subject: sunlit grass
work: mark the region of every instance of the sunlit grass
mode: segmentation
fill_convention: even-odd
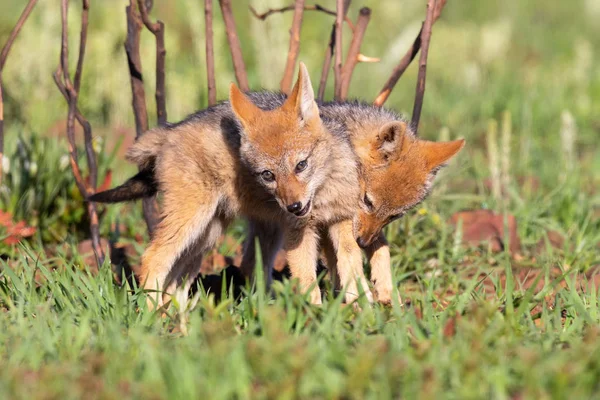
[[[237,298],[230,287],[200,288],[189,304],[175,304],[163,314],[147,311],[145,296],[137,287],[121,286],[107,265],[95,276],[75,247],[88,233],[65,221],[57,238],[41,234],[4,252],[12,257],[0,260],[0,398],[516,398],[596,398],[600,390],[600,315],[598,281],[592,274],[600,266],[599,176],[600,76],[596,69],[600,34],[593,2],[469,2],[449,2],[440,21],[434,27],[421,132],[427,139],[466,137],[467,145],[455,161],[441,172],[431,197],[416,210],[385,229],[391,246],[394,277],[408,306],[342,305],[342,296],[328,289],[323,307],[311,306],[289,281],[275,282],[270,293],[260,284],[248,283]],[[62,136],[67,109],[51,78],[58,61],[60,31],[58,3],[40,2],[13,49],[4,71],[6,151],[20,180],[5,176],[2,182],[3,208],[31,224],[42,210],[49,221],[71,218],[57,203],[80,204],[60,164],[68,149],[63,141],[38,141],[34,152],[40,183],[19,184],[30,177],[31,164],[18,163],[17,137]],[[93,3],[80,106],[110,150],[125,126],[133,137],[130,90],[123,47],[125,32],[124,4]],[[171,122],[206,105],[202,2],[155,2],[167,30],[167,105]],[[351,16],[364,4],[374,9],[361,52],[383,58],[379,64],[358,64],[349,95],[372,100],[418,30],[425,6],[423,1],[370,0],[352,3]],[[252,88],[278,89],[292,14],[274,15],[265,22],[253,20],[244,2],[234,10]],[[504,210],[516,217],[523,254],[494,253],[486,246],[468,247],[463,244],[464,226],[448,224],[453,212],[473,208]],[[131,263],[136,266],[147,239],[139,204],[108,206],[102,215],[101,235],[132,246]],[[306,13],[300,58],[307,64],[316,85],[333,18],[320,13]],[[500,199],[491,196],[486,134],[490,120],[498,120],[498,158],[509,165],[509,182]],[[218,95],[225,99],[229,82],[234,79],[218,7],[215,1],[215,29]],[[411,112],[417,69],[412,65],[391,95],[388,105],[407,114]],[[144,31],[142,53],[150,119],[154,124],[154,37]],[[119,184],[136,169],[107,154],[100,159],[100,175],[113,169],[113,184]],[[23,4],[19,1],[0,3],[0,44],[6,37]],[[509,160],[503,160],[502,118],[511,118]],[[76,45],[79,2],[71,2],[72,47]],[[258,10],[288,4],[275,1],[251,1]],[[242,224],[229,228],[235,240],[244,236]],[[565,238],[561,245],[550,245],[552,231]],[[57,202],[42,193],[63,190]],[[330,79],[326,98],[330,97],[334,80]],[[318,3],[334,9],[333,0]]]

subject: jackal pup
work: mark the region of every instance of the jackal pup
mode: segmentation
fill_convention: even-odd
[[[146,289],[170,292],[177,286],[183,286],[182,294],[187,296],[187,290],[197,273],[198,262],[203,253],[213,247],[223,228],[239,215],[280,226],[283,231],[283,244],[292,276],[299,278],[302,291],[312,287],[310,294],[312,303],[321,303],[320,293],[316,284],[316,262],[318,255],[318,229],[337,232],[339,222],[351,220],[355,213],[359,200],[358,166],[350,141],[342,129],[334,124],[326,127],[320,117],[307,69],[301,64],[298,80],[290,96],[284,102],[281,94],[259,93],[246,96],[232,83],[230,90],[230,104],[224,103],[195,114],[176,124],[154,129],[144,134],[128,151],[127,158],[140,166],[141,172],[119,188],[92,196],[90,200],[108,202],[128,200],[124,188],[135,189],[145,187],[141,183],[151,178],[163,194],[162,218],[142,258],[140,280]],[[363,275],[361,262],[340,252],[337,258],[344,271]],[[350,232],[344,243],[358,247]],[[160,306],[167,298],[162,296],[156,299]],[[150,194],[141,189],[140,197]]]
[[[435,142],[419,139],[406,121],[398,114],[388,109],[354,101],[325,103],[319,106],[322,118],[330,124],[336,123],[343,126],[352,143],[359,160],[360,184],[361,191],[359,203],[353,220],[338,224],[338,233],[343,239],[352,235],[364,249],[371,267],[371,280],[374,290],[373,296],[378,302],[391,303],[393,288],[389,248],[382,231],[384,226],[399,218],[426,198],[429,193],[437,171],[464,147],[464,139],[447,142]],[[277,228],[254,221],[250,224],[248,245],[244,252],[242,269],[246,275],[250,275],[254,267],[253,238],[258,236],[264,259],[271,259],[273,237],[278,236]],[[337,256],[340,252],[356,252],[352,246],[339,246],[339,241],[332,243],[330,233],[322,232],[321,244],[330,274],[335,283],[336,272],[342,277],[350,273],[342,270],[346,265],[338,265]],[[365,277],[355,273],[359,282],[365,282]],[[347,288],[347,301],[352,298],[351,289]]]

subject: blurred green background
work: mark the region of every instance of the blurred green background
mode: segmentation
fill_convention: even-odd
[[[340,307],[341,298],[330,289],[323,307],[310,307],[288,281],[273,284],[274,299],[260,284],[235,300],[232,294],[219,304],[202,292],[195,307],[172,307],[163,315],[147,310],[144,292],[115,284],[110,267],[95,274],[92,253],[82,245],[89,235],[84,204],[72,180],[64,138],[67,106],[51,79],[59,59],[60,1],[40,0],[12,49],[4,72],[6,145],[4,176],[0,188],[0,216],[37,227],[36,234],[16,245],[5,243],[4,218],[0,226],[0,398],[399,398],[502,399],[597,398],[600,378],[599,278],[600,208],[600,62],[600,0],[449,0],[432,33],[426,92],[419,134],[428,139],[465,137],[468,145],[439,175],[431,196],[412,213],[386,227],[394,279],[408,307]],[[79,106],[93,125],[101,184],[112,167],[112,186],[120,183],[136,169],[119,158],[134,136],[130,83],[124,49],[126,1],[91,0],[90,29]],[[203,0],[156,0],[151,19],[161,18],[166,25],[168,118],[174,122],[207,105]],[[355,20],[361,6],[373,8],[361,53],[382,59],[380,63],[357,65],[349,94],[371,103],[414,38],[425,15],[426,0],[354,0],[348,15]],[[251,88],[278,89],[287,53],[292,13],[273,15],[263,22],[251,16],[249,3],[259,11],[291,4],[292,0],[250,1],[232,0]],[[451,226],[447,221],[459,209],[485,209],[514,215],[522,247],[520,255],[468,244],[466,225]],[[102,238],[117,239],[134,267],[145,246],[145,228],[138,203],[100,207]],[[334,17],[318,12],[305,12],[300,57],[317,84]],[[234,75],[217,0],[213,3],[218,99],[224,99]],[[144,29],[141,46],[150,126],[155,125],[154,82],[154,37]],[[410,116],[415,92],[416,61],[398,83],[386,105]],[[27,1],[0,0],[0,43],[4,42]],[[510,180],[501,196],[491,194],[489,153],[501,160]],[[71,63],[74,67],[79,30],[80,1],[70,1]],[[229,233],[241,241],[244,226],[234,223]],[[496,137],[487,131],[491,120],[500,121]],[[334,10],[335,0],[321,0],[317,3]],[[225,255],[233,248],[225,242],[218,250]],[[332,98],[332,75],[325,98]],[[345,28],[345,50],[351,35]]]
[[[439,137],[467,137],[467,147],[453,169],[451,183],[459,183],[461,192],[487,194],[482,182],[489,176],[486,148],[486,130],[490,119],[500,120],[503,112],[509,111],[512,119],[511,172],[516,177],[535,176],[544,192],[553,189],[567,164],[577,164],[577,186],[589,194],[600,183],[598,147],[600,128],[600,70],[597,66],[600,41],[600,4],[599,0],[549,1],[504,1],[450,0],[434,27],[429,56],[426,93],[419,135],[433,140]],[[15,154],[18,136],[64,137],[67,108],[51,77],[58,63],[60,46],[60,2],[40,0],[14,45],[4,70],[5,102],[6,155]],[[126,1],[91,1],[89,34],[79,106],[93,126],[97,147],[113,148],[119,139],[125,139],[125,147],[134,137],[131,91],[124,47],[126,28],[125,13]],[[163,20],[166,27],[166,72],[168,120],[176,121],[207,105],[203,1],[156,1],[150,18]],[[360,7],[369,6],[373,12],[361,50],[364,55],[382,58],[379,63],[359,63],[354,72],[349,96],[372,102],[392,70],[414,40],[425,14],[426,0],[353,0],[348,16],[355,21]],[[287,54],[292,12],[274,14],[262,22],[251,14],[249,4],[259,12],[291,4],[285,0],[257,1],[233,0],[234,12],[251,88],[278,90]],[[334,18],[322,12],[305,11],[299,59],[307,64],[316,87]],[[219,99],[225,99],[234,74],[218,1],[213,1],[217,91]],[[155,70],[155,47],[153,34],[143,29],[141,48],[150,126],[156,124],[154,96]],[[411,116],[418,64],[414,61],[396,87],[385,105]],[[11,0],[0,3],[0,42],[4,42],[26,2]],[[80,1],[70,1],[70,62],[74,68],[80,25]],[[115,163],[109,155],[100,164],[100,183],[107,168],[114,169],[113,184],[122,182],[134,169],[117,158]],[[25,201],[13,188],[12,210],[21,207],[23,214],[38,212],[33,199]],[[575,143],[574,153],[566,150],[562,114],[572,115],[575,126],[566,142]],[[59,150],[46,162],[55,166],[66,151],[66,142],[44,146]],[[325,99],[332,99],[333,76],[331,72]],[[344,51],[348,48],[351,34],[347,26],[344,31]],[[335,0],[318,1],[320,5],[335,10]],[[472,202],[456,204],[453,208],[475,206]],[[471,182],[461,186],[458,179]],[[46,153],[43,147],[32,152]],[[48,187],[58,186],[50,180]]]
[[[600,85],[600,70],[596,67],[600,40],[600,3],[596,0],[552,1],[506,1],[450,0],[435,27],[430,50],[422,135],[434,138],[440,126],[448,126],[453,135],[470,136],[481,132],[489,119],[508,108],[516,125],[546,139],[529,150],[559,152],[557,122],[561,111],[566,108],[574,115],[580,129],[583,144],[591,145],[598,132]],[[40,0],[13,48],[4,72],[6,96],[5,116],[8,136],[22,129],[43,133],[52,129],[61,130],[67,107],[50,77],[58,63],[60,36],[60,4],[56,1]],[[126,1],[91,1],[89,36],[80,106],[99,134],[103,128],[132,128],[131,94],[124,48]],[[167,104],[169,120],[175,121],[207,105],[204,39],[203,1],[157,1],[151,16],[165,21],[166,28],[167,68]],[[363,54],[382,58],[379,64],[358,64],[351,85],[350,96],[372,101],[395,65],[413,41],[425,13],[425,0],[373,0],[353,2],[348,15],[355,21],[361,6],[372,7],[372,16],[362,48]],[[278,89],[285,63],[292,13],[276,14],[263,21],[255,19],[248,10],[250,3],[258,12],[292,3],[284,0],[258,1],[234,0],[235,16],[252,89]],[[316,86],[334,17],[319,12],[307,11],[302,29],[300,58],[309,68]],[[219,7],[216,0],[214,24],[218,99],[226,98],[228,84],[234,77]],[[407,114],[412,110],[416,73],[415,62],[396,87],[387,105]],[[149,110],[154,114],[154,37],[144,30],[141,49]],[[25,0],[7,0],[0,3],[0,42],[4,42],[25,4]],[[74,66],[79,30],[80,1],[70,1],[71,61]],[[335,10],[335,1],[325,0],[318,4]],[[344,32],[345,50],[351,37],[347,28]],[[334,79],[329,79],[328,95],[330,99]]]

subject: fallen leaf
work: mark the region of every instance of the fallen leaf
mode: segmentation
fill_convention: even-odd
[[[504,238],[504,216],[501,214],[496,214],[489,210],[469,210],[455,213],[450,219],[450,224],[456,226],[461,219],[462,221],[463,241],[470,245],[478,245],[483,242],[490,244],[492,251],[497,252],[503,251],[505,247]],[[509,250],[512,255],[518,254],[521,249],[521,244],[517,232],[517,225],[516,218],[512,215],[507,215],[507,223],[509,238]]]
[[[545,237],[540,238],[540,239],[536,245],[535,248],[538,253],[543,253],[547,251],[547,245],[554,249],[562,249],[565,241],[564,237],[557,231],[552,230],[547,232],[546,233],[548,241],[547,243]]]
[[[33,236],[36,232],[36,228],[28,226],[25,221],[19,221],[15,223],[12,219],[13,217],[11,213],[0,211],[0,226],[4,226],[7,235],[2,241],[7,244],[12,245],[19,243],[22,239]]]

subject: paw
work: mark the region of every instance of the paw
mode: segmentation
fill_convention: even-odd
[[[394,295],[394,291],[392,287],[388,287],[384,288],[376,288],[375,295],[376,300],[377,302],[382,304],[391,306],[392,304],[392,299]],[[402,300],[399,294],[396,294],[399,305],[403,305]]]
[[[320,305],[322,304],[321,293],[319,288],[317,287],[310,292],[309,299],[311,304]]]

